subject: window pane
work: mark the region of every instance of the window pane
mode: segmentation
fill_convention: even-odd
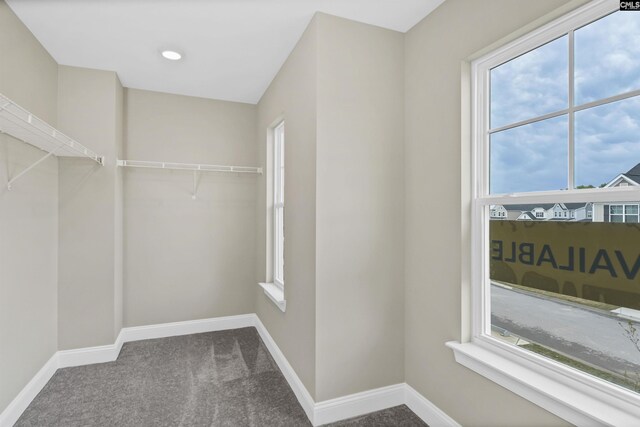
[[[563,189],[567,188],[568,166],[568,128],[566,115],[546,120],[492,134],[490,141],[490,190],[492,194]]]
[[[622,214],[623,212],[623,206],[621,205],[611,205],[610,208],[610,213],[613,214]]]
[[[285,144],[284,137],[285,139],[284,130],[284,124],[281,127],[281,132],[279,144],[279,164],[280,168],[279,173],[279,186],[280,202],[284,203],[284,184],[285,162]]]
[[[640,88],[640,14],[636,13],[616,12],[575,31],[575,103],[578,105]]]
[[[596,187],[608,184],[619,175],[629,172],[640,163],[640,96],[576,112],[575,117],[576,181],[577,186]]]
[[[505,125],[567,108],[568,104],[568,43],[566,35],[514,59],[491,70],[490,79],[491,95],[491,128],[497,128]]]
[[[284,123],[275,128],[275,133],[274,137],[275,141],[274,148],[275,148],[274,157],[275,179],[274,185],[275,189],[275,199],[276,203],[284,203]]]
[[[607,217],[606,203],[565,203],[554,204],[504,205],[509,218],[490,220],[489,256],[490,260],[491,332],[494,337],[548,357],[635,391],[640,391],[640,350],[634,343],[640,329],[640,255],[638,248],[640,229],[637,224],[614,223]],[[526,212],[531,212],[536,208],[551,212],[559,207],[576,217],[569,219],[547,216],[547,220],[524,220]],[[589,217],[588,212],[592,212],[593,222]]]
[[[285,172],[284,155],[284,144],[285,134],[284,121],[274,129],[274,228],[274,253],[273,257],[274,267],[274,281],[282,285],[284,282],[284,176]]]
[[[625,205],[625,213],[628,214],[638,214],[638,205]]]
[[[284,282],[284,208],[280,207],[275,209],[275,235],[276,243],[275,241],[276,251],[275,274],[275,278],[281,282]]]

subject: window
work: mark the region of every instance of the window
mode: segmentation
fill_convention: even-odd
[[[273,180],[274,184],[274,201],[273,205],[274,209],[273,215],[274,221],[274,245],[273,258],[274,262],[273,271],[273,276],[274,284],[282,289],[284,286],[284,250],[285,238],[284,219],[285,211],[284,188],[285,164],[284,160],[285,140],[285,129],[283,121],[274,128],[274,168],[273,166],[274,176]]]
[[[271,159],[270,164],[271,180],[267,180],[272,197],[267,206],[272,219],[272,224],[269,233],[272,240],[270,249],[267,256],[267,276],[272,276],[271,281],[263,282],[259,283],[265,294],[282,312],[286,312],[286,302],[284,293],[285,239],[285,199],[284,194],[285,172],[285,128],[284,121],[278,121],[276,125],[268,129],[268,153],[267,158]]]
[[[619,204],[617,205],[609,205],[609,216],[610,222],[619,223],[639,223],[638,208],[639,205],[635,204]]]
[[[610,221],[613,222],[624,222],[624,205],[610,205],[609,213],[610,215]]]
[[[619,2],[597,0],[471,63],[473,102],[471,264],[472,321],[470,343],[448,345],[455,350],[456,360],[577,425],[597,423],[619,425],[632,424],[640,418],[640,280],[640,229],[625,222],[637,221],[640,189],[605,186],[640,163],[640,44],[627,42],[640,38],[640,14],[617,12]],[[508,211],[528,205],[553,207],[555,203],[587,210],[582,219],[558,211],[554,215],[563,221],[527,221],[524,214],[516,220],[493,221],[488,213],[488,206],[501,205]],[[535,219],[544,217],[544,211],[534,210]]]

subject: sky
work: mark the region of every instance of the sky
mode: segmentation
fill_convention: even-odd
[[[568,184],[568,117],[565,115],[491,134],[490,145],[490,192],[494,194],[565,189]],[[616,12],[575,31],[574,65],[575,93],[574,104],[578,106],[585,103],[634,90],[640,89],[640,12]],[[568,36],[564,36],[491,70],[491,128],[496,128],[568,108]],[[640,96],[581,111],[575,114],[575,147],[576,185],[600,185],[609,181],[640,163]]]

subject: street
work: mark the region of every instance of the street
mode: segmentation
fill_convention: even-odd
[[[615,317],[554,300],[516,290],[510,290],[500,286],[491,285],[492,324],[504,329],[529,341],[534,342],[595,366],[624,375],[628,373],[640,373],[640,352],[624,333],[623,326],[627,327],[627,320]],[[640,324],[635,323],[636,327],[640,329]]]

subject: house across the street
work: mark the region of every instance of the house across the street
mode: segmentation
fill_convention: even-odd
[[[558,203],[494,205],[490,206],[490,216],[492,220],[544,221],[568,221],[601,222],[636,223],[640,222],[640,201],[635,202],[606,203]],[[627,172],[620,174],[604,186],[604,188],[634,186],[640,186],[640,162]]]

